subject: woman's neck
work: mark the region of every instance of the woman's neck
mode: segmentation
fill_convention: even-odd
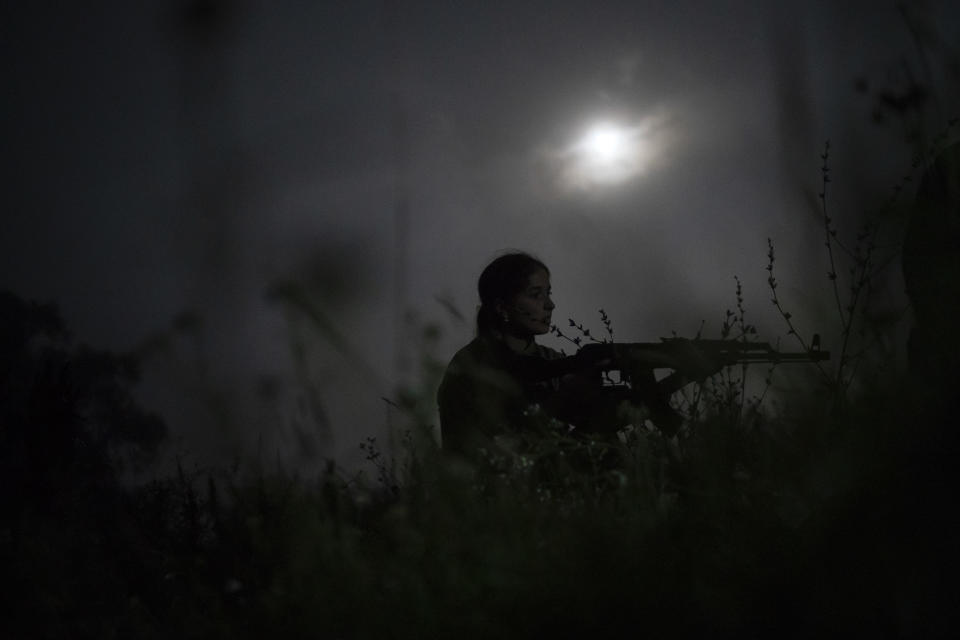
[[[534,336],[519,336],[507,333],[503,333],[501,337],[504,343],[513,351],[520,354],[530,354],[535,352],[536,344]]]

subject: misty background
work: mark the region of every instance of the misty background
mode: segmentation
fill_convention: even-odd
[[[881,206],[917,151],[903,120],[883,115],[883,94],[917,82],[935,88],[916,124],[933,137],[960,104],[955,60],[960,24],[952,3],[705,2],[335,3],[194,0],[182,2],[27,4],[4,8],[2,117],[7,201],[0,229],[0,287],[32,300],[56,302],[79,342],[142,355],[145,370],[139,397],[167,420],[174,449],[208,462],[255,450],[301,465],[329,455],[350,465],[366,435],[384,435],[396,385],[416,381],[424,326],[440,327],[432,352],[443,362],[472,337],[476,279],[484,265],[505,248],[529,249],[551,267],[558,325],[570,316],[599,330],[598,307],[606,309],[620,340],[652,340],[670,333],[717,335],[724,310],[734,306],[734,275],[742,279],[748,314],[766,340],[785,333],[766,292],[767,237],[775,241],[780,292],[805,330],[822,332],[828,350],[830,305],[817,203],[823,142],[831,140],[831,207],[842,230],[854,230],[864,213]],[[571,150],[593,122],[618,121],[639,131],[640,158],[628,177],[613,181],[582,173]],[[908,314],[896,264],[876,304],[899,318]]]

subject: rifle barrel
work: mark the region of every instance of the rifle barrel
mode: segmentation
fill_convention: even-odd
[[[726,354],[721,355],[720,358],[730,360],[734,363],[745,362],[769,362],[773,363],[790,362],[815,362],[829,360],[830,356],[829,352],[825,351],[814,351],[803,353],[780,353],[773,351],[764,353],[760,352],[754,353]]]
[[[789,352],[785,353],[777,352],[768,342],[744,342],[736,340],[710,339],[694,339],[689,342],[703,351],[705,355],[714,357],[731,363],[756,362],[768,362],[772,363],[791,362],[816,362],[829,360],[830,352],[814,348],[806,352]],[[630,345],[640,349],[653,350],[665,347],[669,350],[671,343],[679,339],[671,338],[662,338],[660,343],[634,343]]]

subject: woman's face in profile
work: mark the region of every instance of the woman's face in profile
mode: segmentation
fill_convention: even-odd
[[[529,277],[526,287],[516,295],[509,305],[504,310],[508,319],[508,330],[515,335],[528,336],[544,334],[550,332],[552,311],[556,307],[551,299],[550,275],[544,270],[540,269]]]

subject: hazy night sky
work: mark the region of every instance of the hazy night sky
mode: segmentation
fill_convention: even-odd
[[[154,2],[22,3],[4,10],[2,119],[8,199],[0,233],[0,286],[29,299],[57,302],[79,340],[119,351],[138,347],[188,309],[202,317],[201,336],[178,333],[168,349],[151,355],[143,400],[163,409],[179,446],[201,458],[261,442],[291,457],[298,448],[294,425],[304,387],[319,391],[334,437],[305,433],[324,452],[350,457],[366,434],[381,433],[395,368],[396,265],[405,264],[405,306],[445,328],[437,353],[445,360],[472,336],[476,279],[483,266],[503,248],[530,249],[552,268],[558,322],[571,316],[599,329],[598,307],[607,309],[620,339],[650,340],[674,330],[690,336],[705,319],[707,333],[717,333],[724,308],[733,307],[734,274],[744,282],[748,311],[770,340],[781,333],[765,293],[766,238],[777,242],[782,293],[813,332],[826,296],[820,229],[808,201],[819,189],[819,153],[830,138],[838,218],[878,204],[910,163],[910,150],[897,123],[873,124],[871,92],[916,53],[894,2],[614,2],[352,3],[239,1],[202,3]],[[612,175],[584,165],[575,144],[599,121],[630,130],[635,154]],[[264,296],[272,282],[299,282],[356,354],[346,355],[306,321]],[[925,3],[944,42],[960,42],[958,21],[948,1]],[[931,132],[947,121],[958,95],[956,77],[931,108]],[[397,201],[406,202],[409,223],[397,258]],[[300,343],[306,354],[299,384],[290,344]],[[468,319],[459,324],[435,298],[450,300]],[[857,77],[871,81],[867,95],[853,90]]]

